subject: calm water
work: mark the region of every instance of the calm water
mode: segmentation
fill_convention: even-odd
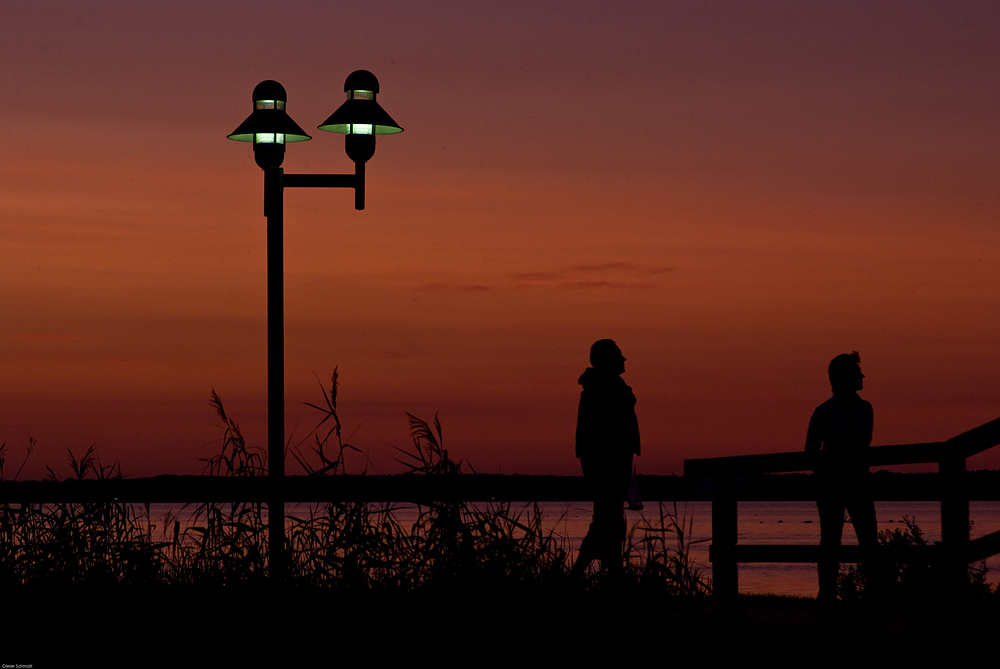
[[[738,506],[738,542],[742,544],[818,544],[820,536],[819,518],[814,502],[740,502]],[[774,564],[760,563],[739,565],[740,591],[744,593],[771,593],[784,595],[815,596],[817,589],[816,564]],[[941,540],[940,504],[936,502],[875,502],[879,530],[904,529],[903,516],[914,519],[929,543]],[[1000,530],[1000,502],[970,502],[970,517],[973,522],[972,538]],[[709,539],[711,534],[711,504],[706,501],[678,505],[678,512],[685,515],[692,523],[692,534],[695,539]],[[708,560],[708,541],[692,545],[691,555],[710,575],[711,569]],[[988,579],[994,585],[1000,578],[1000,559],[996,556],[987,561]],[[844,544],[858,544],[852,526],[846,523],[843,540]],[[628,512],[629,519],[636,518],[636,512]],[[644,513],[650,513],[648,504]]]
[[[740,502],[738,508],[738,541],[742,544],[819,544],[819,519],[814,502]],[[784,595],[815,596],[818,587],[815,564],[742,564],[739,569],[740,591],[746,593],[771,593]],[[939,502],[876,502],[876,511],[880,530],[904,529],[902,522],[904,515],[916,521],[929,543],[941,539],[940,506]],[[588,502],[558,503],[538,503],[545,527],[566,540],[571,550],[575,550],[586,533],[590,522],[591,506]],[[708,559],[708,548],[711,531],[711,502],[681,502],[676,505],[676,513],[685,528],[690,527],[690,555],[708,576],[712,574]],[[972,538],[1000,530],[1000,502],[970,502],[970,516],[973,522]],[[626,517],[631,529],[641,525],[645,519],[657,522],[659,511],[656,503],[647,503],[644,512],[628,511]],[[165,505],[153,505],[150,512],[155,539],[164,525],[162,520],[171,509]],[[404,526],[416,519],[417,509],[412,505],[394,505],[396,519]],[[987,561],[989,583],[996,584],[1000,579],[1000,557],[996,556]],[[844,544],[857,544],[851,525],[845,524]],[[511,513],[528,512],[525,504],[511,504]],[[305,504],[300,508],[289,507],[288,513],[306,515]],[[174,508],[175,513],[183,523],[190,513]],[[674,504],[663,504],[664,512],[674,513]]]

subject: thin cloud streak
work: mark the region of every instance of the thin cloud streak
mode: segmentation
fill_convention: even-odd
[[[576,265],[555,271],[543,271],[512,274],[517,289],[549,288],[559,290],[613,289],[622,290],[628,289],[645,290],[658,286],[654,282],[626,280],[622,276],[652,276],[661,275],[676,270],[671,266],[646,266],[629,262],[610,262],[597,264]],[[612,275],[606,279],[589,278],[594,275]],[[579,278],[583,274],[586,278]]]

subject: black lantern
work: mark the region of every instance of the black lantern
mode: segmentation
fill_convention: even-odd
[[[286,143],[306,141],[312,138],[294,122],[285,110],[287,96],[284,87],[276,81],[267,80],[258,84],[252,92],[254,111],[228,138],[236,141],[253,142],[255,160],[262,169],[281,166],[283,160]]]
[[[345,134],[345,146],[348,156],[356,163],[364,163],[373,156],[375,149],[375,135],[398,133],[404,131],[375,100],[379,91],[379,82],[374,74],[366,70],[357,70],[348,76],[345,82],[346,101],[323,123],[317,128],[327,131]]]

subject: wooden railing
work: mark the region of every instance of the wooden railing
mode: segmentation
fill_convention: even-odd
[[[970,541],[968,496],[964,484],[967,458],[1000,444],[1000,418],[942,442],[872,447],[869,451],[869,467],[910,464],[937,464],[939,469],[939,495],[942,518],[942,542],[926,547],[924,556],[913,552],[901,556],[891,556],[900,559],[937,559],[944,569],[943,577],[956,584],[965,582],[969,563],[1000,553],[1000,531]],[[814,457],[804,452],[778,453],[685,460],[685,476],[713,480],[711,561],[713,566],[713,594],[718,597],[732,597],[738,593],[738,564],[750,562],[819,562],[820,545],[737,545],[737,526],[738,478],[746,475],[808,471],[814,469]],[[861,547],[854,545],[841,546],[837,555],[838,562],[858,562],[861,558]]]

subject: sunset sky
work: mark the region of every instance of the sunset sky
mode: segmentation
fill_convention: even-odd
[[[320,401],[319,384],[339,365],[341,416],[351,443],[369,454],[368,473],[399,473],[393,448],[409,445],[406,412],[441,419],[448,451],[481,472],[576,474],[573,440],[580,376],[593,340],[615,338],[628,359],[625,378],[637,394],[645,474],[681,473],[684,458],[802,449],[810,412],[830,395],[825,366],[838,353],[859,350],[875,417],[875,445],[941,440],[1000,416],[1000,4],[992,2],[363,2],[38,2],[4,8],[0,172],[0,439],[9,451],[6,476],[18,468],[32,437],[37,443],[20,478],[44,477],[46,464],[66,475],[65,454],[95,445],[105,463],[119,460],[127,476],[199,472],[222,434],[208,401],[214,387],[252,446],[266,446],[266,275],[262,177],[249,146],[225,138],[251,112],[251,90],[262,79],[277,79],[288,91],[288,113],[315,138],[287,148],[285,172],[351,172],[341,136],[314,130],[344,99],[343,80],[353,69],[370,69],[381,81],[379,101],[406,132],[382,138],[368,168],[366,211],[356,212],[350,191],[294,189],[285,193],[287,429],[304,438],[319,415],[301,403]],[[972,467],[1000,468],[999,449],[971,463]]]

